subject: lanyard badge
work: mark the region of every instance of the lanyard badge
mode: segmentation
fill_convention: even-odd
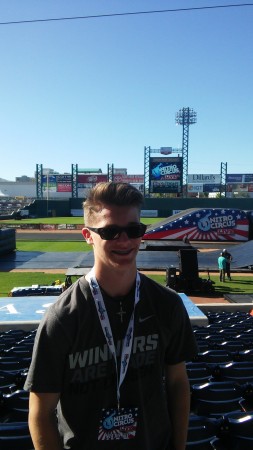
[[[118,366],[116,350],[109,319],[104,301],[98,282],[97,282],[93,268],[86,276],[87,282],[88,280],[97,311],[99,320],[108,346],[115,362],[116,375],[117,381],[117,409],[103,409],[100,424],[98,438],[100,440],[133,439],[135,436],[137,424],[138,408],[120,408],[120,389],[126,375],[128,368],[132,350],[134,330],[134,321],[135,307],[139,301],[140,289],[140,275],[137,271],[136,279],[134,307],[128,326],[126,334],[123,341],[123,345],[120,360],[120,366]]]

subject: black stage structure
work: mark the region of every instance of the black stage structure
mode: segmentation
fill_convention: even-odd
[[[17,251],[4,255],[0,255],[0,271],[8,271],[16,269],[28,270],[35,269],[66,269],[70,267],[92,267],[94,262],[93,250],[89,252],[29,252]],[[150,250],[140,249],[137,258],[137,266],[139,270],[149,270],[153,271],[160,270],[165,270],[172,266],[179,270],[180,266],[179,249],[193,249],[196,247],[177,245],[173,240],[170,250]],[[231,247],[224,245],[228,251],[232,254],[233,258],[231,265],[231,271],[247,271],[253,269],[253,241],[249,241],[245,243],[231,246]],[[206,251],[199,251],[197,249],[198,269],[201,271],[218,271],[217,263],[218,257],[222,249]]]

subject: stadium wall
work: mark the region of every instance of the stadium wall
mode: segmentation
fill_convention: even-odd
[[[173,215],[173,213],[190,208],[230,208],[241,209],[247,211],[253,211],[253,201],[249,198],[218,198],[220,199],[205,198],[145,198],[143,210],[157,211],[157,217],[167,217]],[[71,199],[59,200],[36,200],[29,208],[29,213],[30,217],[45,217],[49,216],[66,217],[73,215],[82,215],[82,208],[83,198],[69,198]]]

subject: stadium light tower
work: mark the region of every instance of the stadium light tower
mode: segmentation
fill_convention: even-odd
[[[187,188],[188,178],[188,159],[189,137],[189,126],[197,122],[197,113],[193,109],[189,108],[183,108],[179,110],[176,114],[176,124],[183,126],[182,149],[183,163],[183,175],[182,180],[183,188],[185,191],[185,195],[187,198],[188,186]]]

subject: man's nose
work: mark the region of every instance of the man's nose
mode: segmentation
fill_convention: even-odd
[[[127,231],[121,231],[119,234],[119,236],[117,240],[126,241],[124,240],[129,240],[129,238],[126,232]]]

